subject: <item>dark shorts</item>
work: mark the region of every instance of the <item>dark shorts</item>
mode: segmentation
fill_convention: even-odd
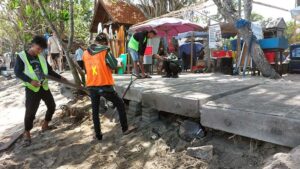
[[[60,54],[58,53],[51,53],[51,58],[54,60],[58,59],[60,56]]]

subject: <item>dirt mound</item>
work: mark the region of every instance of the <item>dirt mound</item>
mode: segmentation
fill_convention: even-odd
[[[56,112],[53,122],[57,127],[57,129],[40,134],[40,127],[35,127],[33,131],[33,141],[32,146],[26,148],[22,147],[22,139],[18,140],[15,145],[7,151],[0,154],[0,168],[12,169],[17,168],[43,169],[44,168],[66,168],[70,169],[75,168],[87,169],[91,168],[112,169],[167,169],[171,168],[188,169],[186,168],[213,169],[220,168],[227,169],[236,168],[251,169],[262,168],[264,159],[277,152],[286,152],[290,151],[289,149],[271,144],[259,142],[254,144],[252,140],[245,138],[218,131],[210,130],[205,138],[201,139],[195,139],[190,142],[183,140],[179,135],[180,126],[185,119],[172,115],[165,114],[161,115],[160,119],[152,123],[145,123],[141,120],[141,116],[128,118],[129,124],[135,124],[139,127],[136,132],[126,136],[122,135],[121,128],[109,111],[100,115],[101,119],[101,126],[104,136],[102,141],[97,141],[93,139],[93,124],[91,118],[91,111],[88,98],[83,98],[76,102],[71,102],[61,111]],[[188,156],[186,151],[188,147],[204,146],[207,145],[213,145],[213,159],[208,162],[192,157]]]

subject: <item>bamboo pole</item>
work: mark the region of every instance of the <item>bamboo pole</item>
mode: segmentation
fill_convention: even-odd
[[[194,30],[192,33],[191,45],[191,49],[190,62],[190,71],[192,72],[193,63],[194,49],[194,39],[195,41],[194,36]]]

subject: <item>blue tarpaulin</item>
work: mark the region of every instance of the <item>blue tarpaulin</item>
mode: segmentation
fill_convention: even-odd
[[[191,54],[191,42],[186,42],[188,43],[185,43],[181,45],[180,44],[179,51],[179,55],[181,59],[184,54],[186,56]],[[201,52],[201,49],[202,51],[204,47],[201,43],[197,42],[194,42],[193,48],[194,52],[194,57],[198,56],[196,54],[200,52]]]

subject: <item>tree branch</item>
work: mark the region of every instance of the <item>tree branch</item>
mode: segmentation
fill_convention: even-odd
[[[59,37],[58,39],[61,46],[65,46],[64,45],[61,39],[61,35],[60,32],[58,32],[56,28],[50,19],[49,20],[48,14],[44,6],[43,5],[41,0],[38,0],[38,5],[40,8],[42,12],[42,14],[46,20],[47,22],[50,26],[53,32],[55,32],[58,37]]]
[[[48,17],[47,11],[43,5],[41,0],[38,0],[38,5],[42,11],[42,13],[44,16],[47,22],[50,26],[52,30],[53,31],[55,32],[58,37],[59,38],[57,38],[59,42],[62,47],[65,54],[66,54],[66,58],[69,65],[74,79],[76,84],[79,85],[81,84],[81,82],[77,72],[75,68],[75,64],[73,60],[70,57],[70,49],[72,45],[73,37],[73,35],[71,35],[71,39],[69,36],[69,41],[66,49],[61,38],[62,37],[60,33],[59,33],[54,25]],[[72,10],[72,12],[70,15],[70,20],[73,20],[71,31],[72,29],[74,34],[74,20],[73,15],[74,17],[73,8],[73,0],[70,0],[70,10]]]
[[[233,2],[229,0],[213,0],[216,5],[218,8],[218,10],[225,19],[231,23],[235,23],[233,22],[238,19],[237,11],[234,8]]]
[[[245,19],[250,20],[252,11],[252,6],[253,0],[243,0],[244,6],[244,11]]]

